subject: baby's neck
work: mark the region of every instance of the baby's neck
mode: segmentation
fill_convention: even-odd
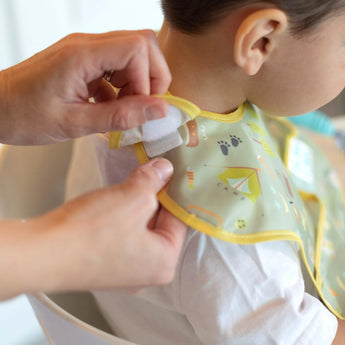
[[[172,73],[173,79],[169,90],[173,95],[182,97],[189,100],[199,106],[201,109],[218,113],[228,113],[235,109],[245,101],[245,97],[243,93],[239,80],[241,79],[239,73],[241,73],[232,61],[232,56],[227,56],[228,52],[221,48],[223,43],[215,31],[209,34],[210,37],[202,36],[191,36],[183,34],[170,28],[164,24],[159,35],[159,43]]]

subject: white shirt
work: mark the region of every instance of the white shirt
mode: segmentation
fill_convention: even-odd
[[[222,241],[190,229],[187,235],[174,278],[171,284],[161,287],[151,287],[132,295],[116,291],[96,292],[95,296],[104,315],[117,335],[142,345],[274,345],[330,345],[335,335],[337,327],[337,320],[319,300],[306,292],[297,246],[289,242],[269,242],[252,245],[238,245]],[[107,141],[102,135],[82,139],[77,142],[72,161],[67,190],[69,196],[71,197],[108,184],[121,182],[138,163],[132,148],[126,148],[109,151]]]

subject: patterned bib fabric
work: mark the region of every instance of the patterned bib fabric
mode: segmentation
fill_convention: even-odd
[[[244,104],[233,113],[224,115],[203,111],[190,102],[171,96],[160,96],[170,103],[170,107],[183,113],[182,119],[188,119],[177,129],[183,144],[170,150],[162,155],[173,163],[175,170],[173,178],[167,186],[159,195],[160,202],[172,213],[188,225],[211,236],[237,244],[251,244],[266,241],[283,240],[294,241],[300,245],[302,258],[322,300],[337,317],[345,320],[345,214],[340,185],[326,158],[315,146],[297,132],[296,128],[286,120],[266,116],[249,103]],[[134,145],[139,160],[142,164],[148,160],[144,145],[139,143]],[[112,132],[110,142],[121,144],[121,135]]]

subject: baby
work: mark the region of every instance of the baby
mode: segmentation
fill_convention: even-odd
[[[345,312],[345,275],[343,247],[345,243],[345,216],[339,185],[323,154],[288,122],[275,116],[290,116],[309,112],[332,100],[345,87],[345,0],[244,0],[205,0],[201,1],[161,0],[166,20],[159,34],[159,42],[173,75],[169,95],[164,96],[177,120],[174,124],[178,130],[169,132],[167,136],[157,137],[154,127],[110,136],[111,144],[121,148],[109,150],[109,137],[101,135],[81,140],[76,147],[68,183],[68,193],[71,197],[97,187],[121,182],[137,164],[162,152],[175,166],[174,178],[158,198],[166,208],[190,226],[173,282],[167,286],[146,288],[132,295],[115,291],[95,292],[96,299],[107,320],[117,335],[142,345],[208,345],[331,344],[335,337],[338,323],[336,317],[342,319]],[[123,146],[132,142],[133,137],[147,142],[133,146]]]

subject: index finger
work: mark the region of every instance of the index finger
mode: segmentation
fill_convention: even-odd
[[[171,82],[172,78],[170,70],[164,56],[162,52],[156,35],[152,31],[145,34],[151,35],[155,35],[149,40],[150,44],[149,49],[150,72],[151,90],[151,94],[165,94]]]
[[[103,75],[105,71],[114,70],[115,72],[110,82],[117,87],[126,87],[131,90],[131,94],[140,94],[165,93],[171,81],[171,75],[168,66],[162,53],[159,47],[158,41],[153,31],[147,30],[142,31],[127,31],[113,32],[102,34],[89,35],[77,34],[69,38],[75,49],[75,54],[79,55],[77,68],[82,69],[82,74],[88,83],[97,78]]]
[[[156,221],[154,231],[168,240],[173,246],[176,250],[176,255],[178,255],[180,251],[184,241],[186,235],[187,229],[187,225],[177,218],[164,208],[163,207],[160,211]]]
[[[167,90],[171,81],[171,74],[167,63],[161,50],[156,36],[152,30],[144,30],[135,33],[140,36],[135,38],[139,42],[133,42],[133,50],[137,44],[138,45],[137,52],[133,56],[132,60],[124,70],[116,70],[111,79],[113,85],[122,89],[120,95],[120,96],[136,94],[142,94],[144,87],[146,94],[164,94]],[[146,60],[146,71],[143,66]],[[137,74],[140,70],[141,75]],[[139,83],[139,77],[142,78]]]

